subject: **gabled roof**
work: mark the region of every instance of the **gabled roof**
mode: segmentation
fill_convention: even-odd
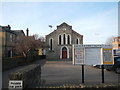
[[[73,30],[72,29],[72,33],[74,33],[78,35],[82,36],[84,36],[80,34]]]
[[[69,27],[70,31],[71,29],[73,34],[74,33],[81,36],[84,36],[80,34],[73,30],[72,31],[72,26],[68,25],[68,24],[64,22],[56,27],[58,28],[56,29],[61,29],[63,27]],[[56,33],[57,30],[54,30],[54,31],[47,35],[45,36],[49,36]]]
[[[25,35],[24,31],[22,30],[11,30],[13,31],[17,34],[22,33]]]
[[[13,31],[12,32],[10,25],[6,26],[0,26],[2,29],[0,29],[1,30],[3,31],[1,32],[8,32],[13,34],[17,34]]]
[[[48,36],[56,33],[56,30],[55,30],[52,32],[45,36]]]
[[[68,23],[63,22],[63,23],[57,26],[57,30],[58,29],[65,27],[70,27],[68,28],[72,29],[72,26],[67,24]]]
[[[59,27],[64,26],[71,26],[69,25],[65,22],[61,23],[63,24],[58,25]]]

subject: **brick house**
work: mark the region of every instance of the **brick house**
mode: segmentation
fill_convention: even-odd
[[[118,54],[120,55],[120,37],[114,37],[113,44],[112,42],[113,48],[113,50],[115,55]]]
[[[58,60],[61,59],[65,59],[72,60],[72,45],[75,44],[83,44],[83,35],[82,35],[78,33],[72,29],[72,26],[71,26],[64,22],[65,23],[60,24],[62,25],[57,26],[57,29],[50,33],[51,34],[46,35],[46,46],[49,48],[46,48],[46,58],[49,59],[54,59]]]

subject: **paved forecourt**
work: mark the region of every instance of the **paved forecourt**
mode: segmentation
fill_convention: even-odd
[[[71,85],[78,85],[82,84],[82,70],[81,65],[74,65],[73,66],[72,61],[46,61],[46,64],[41,68],[42,70],[41,75],[42,81],[42,85],[45,86],[57,86],[70,84]],[[85,83],[83,84],[102,84],[102,76],[101,69],[96,68],[92,66],[85,66]],[[117,74],[113,72],[107,71],[105,69],[105,84],[118,84],[118,80],[119,74]]]

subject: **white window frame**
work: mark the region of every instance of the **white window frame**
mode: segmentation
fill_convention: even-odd
[[[58,45],[63,45],[62,44],[62,35],[60,33],[58,36]],[[61,36],[61,44],[59,42],[59,36]]]
[[[63,33],[62,37],[63,41],[63,45],[64,43],[64,34],[65,36],[65,41],[66,39],[65,44],[66,46],[67,42],[67,36],[66,38],[67,34],[65,33]]]
[[[68,43],[68,35],[70,38],[70,45],[71,43],[71,35],[69,33],[67,36],[67,45]]]
[[[76,43],[77,44],[80,44],[80,40],[77,36]],[[78,39],[78,43],[77,42]]]
[[[52,39],[52,45],[52,50],[54,50],[53,45],[54,40],[55,39],[51,38],[49,38],[49,45],[50,47],[51,46],[50,43],[51,39]],[[51,48],[49,47],[49,50],[51,50]]]
[[[120,38],[118,40],[120,43]]]
[[[13,39],[13,36],[10,32],[10,40],[12,43]]]

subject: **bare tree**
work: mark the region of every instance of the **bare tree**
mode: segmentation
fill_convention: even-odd
[[[33,52],[35,52],[33,51],[39,48],[43,48],[44,46],[44,42],[39,38],[38,37],[37,33],[36,35],[30,36],[24,36],[20,38],[22,39],[16,40],[15,45],[15,51],[20,54],[21,54],[25,57],[27,57],[28,53]]]
[[[26,57],[29,51],[34,48],[33,45],[34,44],[33,41],[34,41],[33,37],[28,37],[24,36],[22,37],[18,40],[15,41],[15,51],[18,53],[23,54],[24,57]]]
[[[38,40],[39,39],[39,35],[37,34],[32,35],[34,36],[35,40]]]
[[[37,34],[32,35],[34,36],[38,46],[36,47],[41,48],[45,48],[45,37],[41,36],[40,36]]]
[[[114,41],[114,36],[109,37],[106,41],[105,44],[112,45],[113,39]]]

